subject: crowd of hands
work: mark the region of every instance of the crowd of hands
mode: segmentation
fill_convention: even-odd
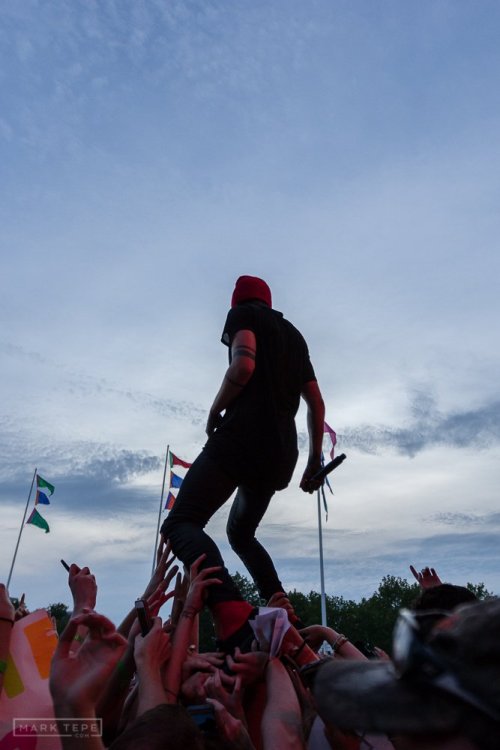
[[[97,582],[88,567],[70,566],[68,580],[73,600],[73,611],[53,656],[49,683],[56,717],[99,717],[103,719],[104,740],[98,737],[82,738],[76,745],[71,738],[62,740],[64,748],[77,747],[87,750],[99,750],[107,746],[147,711],[163,704],[212,706],[218,732],[232,747],[247,750],[254,749],[247,722],[248,695],[263,690],[264,706],[260,721],[262,748],[272,750],[303,748],[303,702],[292,673],[304,664],[318,658],[316,652],[325,642],[333,644],[341,639],[342,647],[335,656],[350,659],[366,659],[355,646],[331,628],[314,625],[298,631],[291,626],[283,643],[280,658],[271,658],[254,643],[250,652],[242,653],[237,647],[232,656],[219,652],[199,653],[197,639],[199,614],[203,608],[208,586],[219,584],[216,568],[202,568],[203,555],[188,570],[180,571],[168,543],[161,542],[158,551],[157,566],[143,594],[152,616],[152,628],[143,636],[134,608],[117,628],[105,615],[96,612]],[[4,585],[0,583],[0,620],[14,622],[28,614],[23,595],[16,610]],[[423,589],[442,583],[433,568],[426,568],[418,572],[411,566],[411,571]],[[277,592],[267,605],[286,609],[291,620],[295,619],[292,604],[283,592]],[[171,614],[163,621],[159,614],[163,606],[172,599]],[[378,658],[390,658],[378,649]]]

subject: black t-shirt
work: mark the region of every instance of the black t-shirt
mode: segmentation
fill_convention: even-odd
[[[282,489],[288,485],[298,457],[295,417],[299,405],[301,392],[305,383],[316,379],[305,340],[297,329],[278,312],[259,302],[246,302],[229,310],[221,341],[230,348],[235,334],[241,330],[250,330],[255,334],[257,347],[254,373],[242,392],[227,409],[222,424],[206,443],[205,450],[225,471],[240,483],[255,487]]]

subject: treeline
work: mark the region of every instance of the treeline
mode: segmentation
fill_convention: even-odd
[[[392,645],[392,634],[399,610],[404,607],[410,607],[421,591],[417,583],[411,584],[404,578],[387,575],[382,580],[373,595],[358,602],[342,597],[326,596],[327,625],[346,635],[351,641],[370,649],[377,646],[390,653]],[[321,594],[315,591],[305,594],[294,589],[287,594],[297,614],[305,626],[321,623]],[[256,606],[264,606],[252,581],[238,573],[233,576],[246,600]],[[211,650],[214,646],[213,627],[208,613],[204,612],[200,619],[200,650]],[[493,595],[482,583],[476,584],[468,583],[467,586],[480,600]]]
[[[358,602],[342,597],[326,595],[327,624],[345,635],[354,643],[358,643],[370,648],[377,646],[390,653],[392,641],[392,634],[399,610],[403,607],[410,607],[419,594],[420,589],[417,583],[411,584],[405,579],[387,574],[382,580],[373,595]],[[308,595],[294,589],[288,595],[297,615],[306,626],[321,623],[321,594],[312,590]],[[209,612],[205,610],[200,617],[200,651],[215,650],[215,639],[213,627]],[[245,599],[255,606],[263,606],[267,604],[260,598],[253,582],[237,572],[233,577]],[[56,618],[58,633],[62,632],[69,618],[68,606],[59,602],[48,607],[49,614]],[[480,600],[493,595],[482,583],[477,584],[467,583],[467,588],[474,592]]]

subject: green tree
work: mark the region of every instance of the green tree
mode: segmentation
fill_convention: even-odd
[[[494,597],[494,594],[486,588],[484,583],[482,582],[475,584],[468,582],[465,587],[472,592],[479,600],[483,600]]]
[[[48,606],[47,609],[49,616],[54,617],[56,621],[56,625],[57,633],[61,634],[67,624],[70,617],[70,613],[67,605],[59,602],[60,603],[55,603]]]

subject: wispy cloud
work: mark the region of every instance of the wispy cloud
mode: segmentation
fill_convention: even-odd
[[[394,427],[366,424],[346,429],[339,429],[338,434],[339,445],[343,448],[352,447],[366,453],[378,453],[386,449],[394,449],[401,454],[413,457],[419,453],[434,446],[447,446],[455,448],[471,447],[476,450],[485,449],[500,443],[500,400],[494,400],[477,408],[443,414],[437,407],[433,398],[428,395],[417,395],[411,404],[411,417],[404,427]],[[302,445],[306,436],[302,436]]]

